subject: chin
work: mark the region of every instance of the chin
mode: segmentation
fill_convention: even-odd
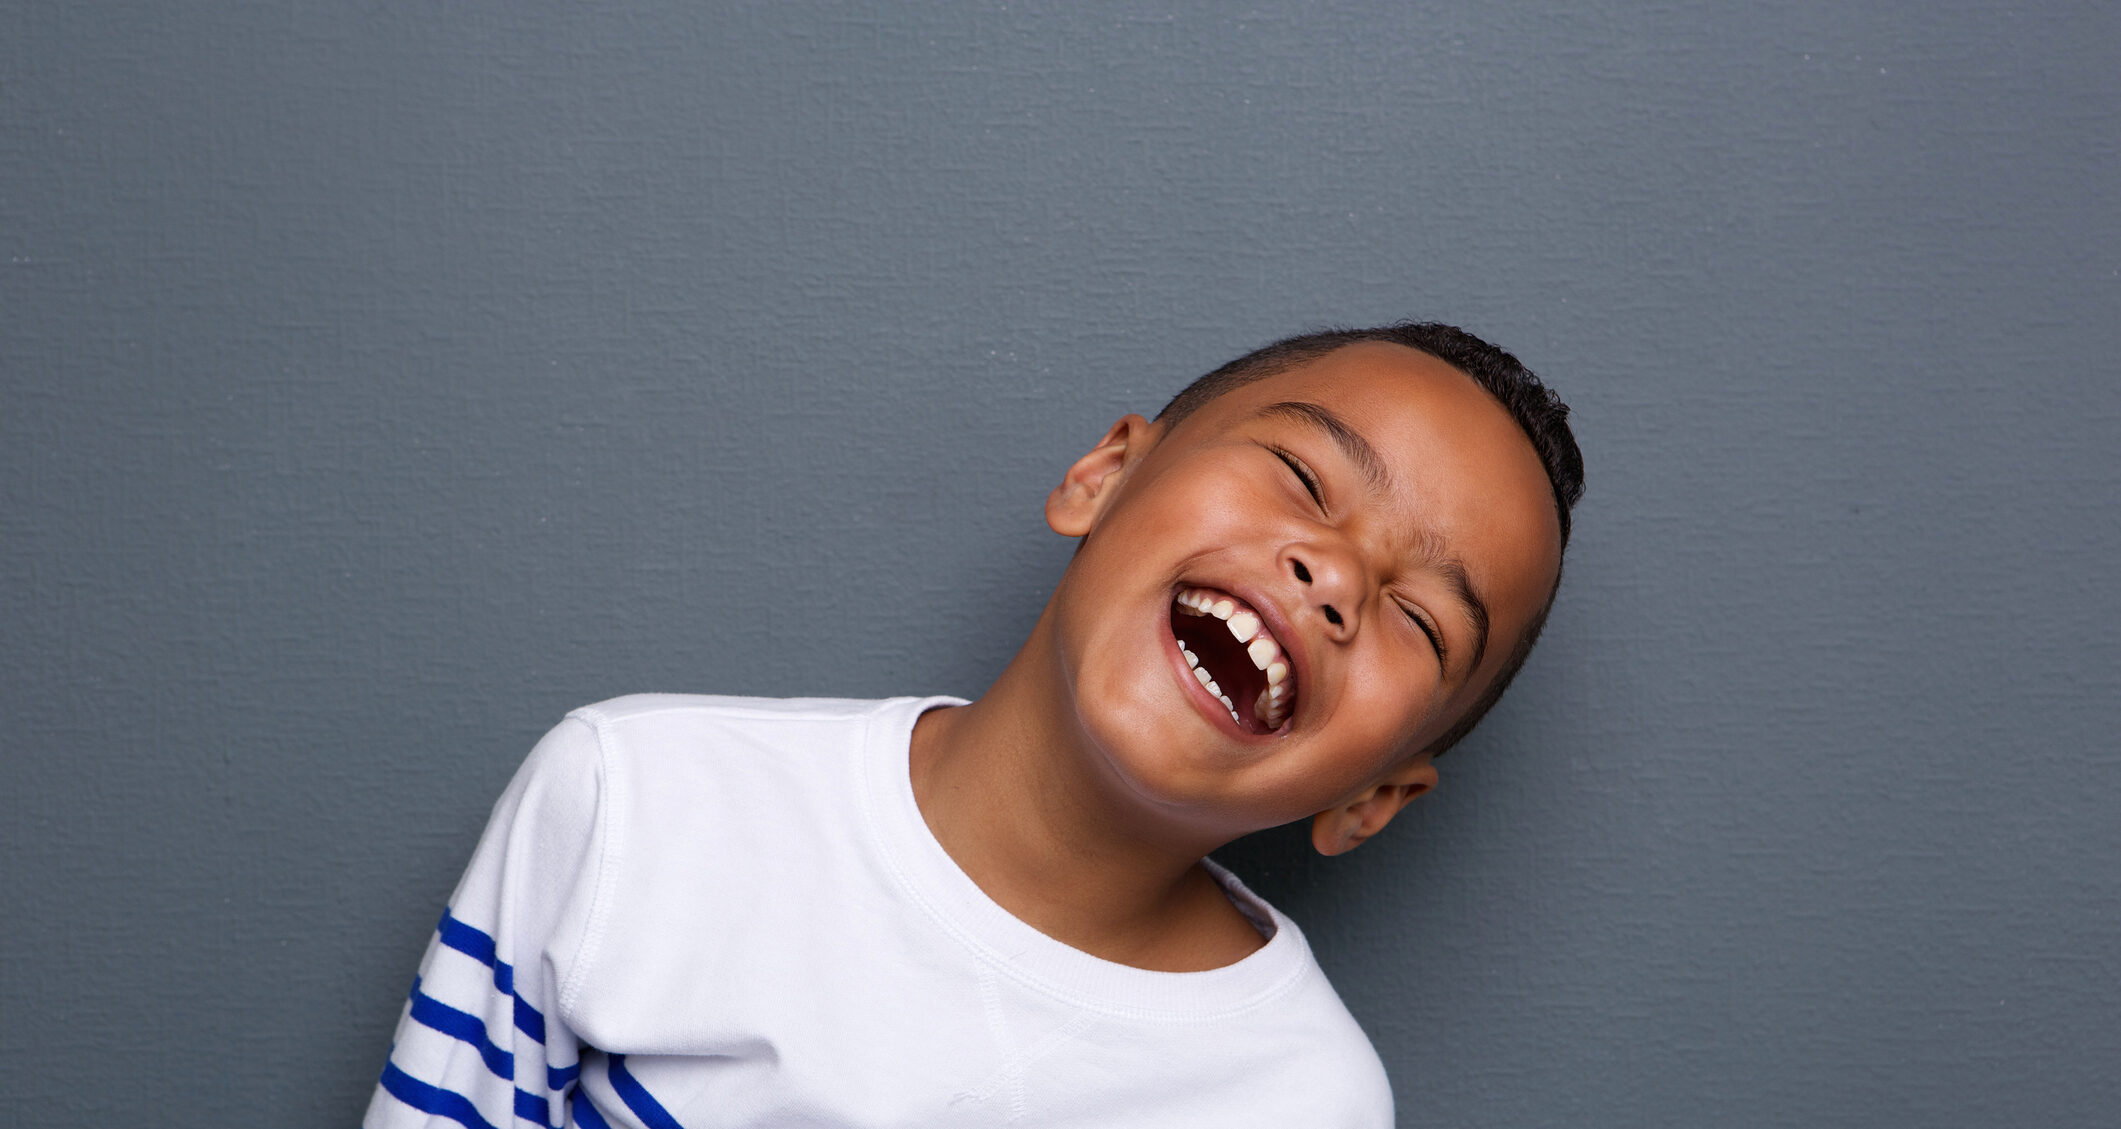
[[[1220,824],[1227,823],[1230,779],[1242,761],[1182,701],[1157,700],[1136,684],[1135,693],[1122,702],[1105,701],[1101,709],[1082,709],[1079,715],[1100,773],[1122,789],[1125,800],[1178,823]],[[1195,820],[1184,815],[1189,812],[1207,818]]]

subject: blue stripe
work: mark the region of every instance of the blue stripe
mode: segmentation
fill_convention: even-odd
[[[650,1095],[642,1085],[625,1067],[624,1055],[611,1053],[608,1057],[608,1076],[613,1088],[632,1111],[650,1129],[683,1129],[682,1125]]]
[[[512,1082],[514,1078],[514,1059],[511,1053],[500,1048],[490,1041],[485,1024],[477,1017],[451,1007],[420,991],[420,981],[416,980],[412,995],[411,1018],[425,1026],[469,1044],[477,1050],[488,1069],[497,1076]]]
[[[438,927],[438,938],[443,945],[465,954],[492,968],[495,989],[513,998],[513,1021],[517,1028],[541,1044],[545,1041],[545,1023],[543,1015],[515,992],[513,967],[498,958],[496,944],[493,937],[455,918],[446,908]]]
[[[575,1122],[580,1129],[610,1129],[609,1124],[596,1109],[583,1088],[577,1088],[572,1096],[571,1109]]]
[[[564,1090],[576,1080],[580,1071],[580,1064],[564,1067],[547,1067],[548,1080],[547,1084],[549,1089],[556,1091]]]
[[[489,967],[495,967],[496,987],[505,992],[512,992],[512,970],[506,970],[498,960],[495,942],[491,936],[454,918],[449,909],[446,909],[437,927],[441,942],[445,945],[471,956]]]
[[[395,1098],[419,1111],[447,1118],[469,1129],[496,1129],[491,1123],[485,1120],[471,1101],[463,1095],[421,1082],[406,1074],[392,1063],[386,1063],[380,1082],[383,1088]]]
[[[547,1100],[518,1088],[515,1092],[514,1111],[517,1118],[527,1120],[547,1129],[553,1129],[548,1119],[550,1110]]]
[[[546,1035],[544,1017],[519,996],[514,996],[513,1020],[516,1027],[525,1034],[540,1044],[544,1043]]]

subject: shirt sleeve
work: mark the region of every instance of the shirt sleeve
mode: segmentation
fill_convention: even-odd
[[[479,845],[427,948],[363,1124],[368,1129],[450,1124],[471,1129],[518,1129],[523,1124],[566,1125],[564,1106],[579,1076],[581,1045],[561,1016],[561,997],[592,919],[604,846],[604,768],[597,731],[581,719],[569,718],[541,739],[496,805]]]

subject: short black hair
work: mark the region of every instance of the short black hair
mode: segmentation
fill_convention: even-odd
[[[1541,460],[1553,491],[1564,559],[1571,531],[1571,512],[1584,490],[1582,455],[1567,421],[1569,407],[1512,354],[1454,325],[1404,322],[1366,329],[1333,328],[1282,339],[1236,359],[1195,380],[1171,399],[1155,419],[1169,430],[1209,402],[1237,388],[1280,373],[1344,347],[1364,342],[1386,342],[1424,352],[1458,369],[1491,394],[1517,422]],[[1426,750],[1439,755],[1464,738],[1498,701],[1528,657],[1543,628],[1561,581],[1558,568],[1554,586],[1492,683],[1452,728]]]

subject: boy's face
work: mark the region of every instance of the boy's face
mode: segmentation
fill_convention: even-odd
[[[1085,537],[1050,606],[1058,658],[1075,711],[1107,774],[1166,825],[1220,839],[1384,796],[1344,849],[1369,834],[1435,779],[1424,750],[1480,697],[1547,598],[1559,569],[1559,529],[1550,485],[1535,451],[1507,411],[1463,373],[1428,355],[1392,344],[1358,343],[1218,397],[1168,432],[1130,416],[1072,470],[1047,505],[1055,530]],[[1194,666],[1208,671],[1220,694],[1207,688]]]

